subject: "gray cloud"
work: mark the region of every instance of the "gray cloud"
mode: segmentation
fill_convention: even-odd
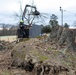
[[[55,1],[57,0],[52,0],[54,1],[50,0],[44,1],[42,0],[38,1],[40,0],[35,0],[35,4],[37,5],[38,9],[41,13],[46,13],[51,14],[49,15],[50,17],[51,15],[52,14],[54,14],[58,16],[58,20],[60,25],[61,23],[61,13],[59,9],[60,5],[62,5],[63,9],[67,11],[64,12],[64,24],[65,22],[68,23],[70,25],[72,25],[75,20],[74,12],[75,13],[76,12],[75,3],[76,1],[74,0],[69,1],[69,2],[67,5],[68,0],[66,3],[66,0],[64,0],[63,3],[59,3],[58,1],[62,2],[61,0]],[[18,1],[20,0],[0,0],[0,21],[4,22],[5,23],[14,23],[17,21],[15,20],[14,19],[14,15],[13,17],[14,11],[17,11],[18,13],[19,7]],[[23,5],[25,5],[26,2],[25,1]],[[54,3],[55,4],[52,3],[53,1]]]
[[[16,7],[17,7],[17,3],[16,0],[0,0],[0,22],[3,23],[10,23],[8,24],[16,23],[15,19],[14,21],[14,16],[13,15],[15,11],[18,11]]]

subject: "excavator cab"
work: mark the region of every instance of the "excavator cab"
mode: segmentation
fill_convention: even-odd
[[[40,14],[37,10],[35,6],[27,5],[26,5],[22,16],[22,20],[20,20],[19,27],[17,31],[18,38],[29,38],[29,30],[32,26],[32,21],[33,23],[34,17],[31,22],[30,22],[28,18],[26,18],[27,8],[27,7],[34,8],[34,11],[32,13],[28,14],[29,18],[31,14],[33,17],[40,15]],[[26,19],[26,21],[27,21],[29,25],[24,24],[24,19]]]
[[[26,24],[25,26],[24,23],[20,21],[19,27],[17,31],[18,38],[29,38],[29,27],[28,29]]]

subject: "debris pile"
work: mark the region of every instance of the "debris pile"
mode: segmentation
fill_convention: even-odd
[[[0,51],[1,51],[9,49],[10,45],[9,47],[10,43],[9,42],[1,41],[0,42]]]
[[[69,28],[61,27],[61,26],[57,26],[53,28],[52,32],[50,34],[49,38],[48,38],[48,41],[50,41],[51,44],[55,45],[57,47],[57,49],[60,49],[61,50],[61,49],[65,49],[70,51],[76,51],[76,43],[75,43],[75,37],[76,35],[75,36],[73,31],[74,31],[69,29]],[[62,48],[60,49],[60,48]]]
[[[73,31],[71,31],[67,28],[65,28],[57,26],[57,27],[54,28],[52,32],[51,32],[49,37],[45,36],[34,38],[28,39],[24,39],[19,42],[20,43],[15,43],[1,42],[1,49],[7,51],[3,53],[2,52],[1,50],[0,52],[0,75],[7,75],[5,74],[10,75],[76,75],[76,61],[75,42],[74,43],[75,39],[75,36],[73,35]],[[66,50],[68,51],[65,51]]]
[[[75,62],[76,58],[74,54],[70,53],[67,54],[66,52],[65,55],[62,51],[58,50],[54,50],[48,42],[43,41],[38,38],[39,39],[35,38],[33,39],[31,39],[25,42],[21,42],[16,45],[13,49],[11,53],[12,61],[11,65],[10,63],[10,68],[13,68],[14,67],[18,69],[18,68],[22,68],[21,69],[26,71],[27,74],[28,72],[32,75],[52,75],[50,74],[55,75],[55,74],[58,75],[63,74],[63,75],[67,74],[65,75],[74,75],[76,70],[76,65],[75,65],[76,63]],[[28,73],[27,75],[29,75]]]

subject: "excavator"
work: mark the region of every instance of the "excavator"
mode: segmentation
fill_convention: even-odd
[[[20,19],[19,28],[17,30],[17,34],[18,38],[29,38],[29,30],[32,26],[33,21],[35,18],[35,17],[40,15],[40,12],[36,10],[38,9],[34,6],[30,5],[27,4],[24,9],[21,20]],[[27,12],[29,12],[29,8],[33,10],[29,13],[27,14]],[[25,20],[28,22],[28,25],[24,24]],[[30,23],[30,18],[29,18],[32,14],[32,18],[31,16],[32,19]],[[27,16],[28,14],[28,18],[26,18],[26,14]]]

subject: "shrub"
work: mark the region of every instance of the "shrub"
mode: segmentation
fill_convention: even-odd
[[[51,32],[51,28],[50,25],[47,25],[42,28],[42,33],[50,33]]]

